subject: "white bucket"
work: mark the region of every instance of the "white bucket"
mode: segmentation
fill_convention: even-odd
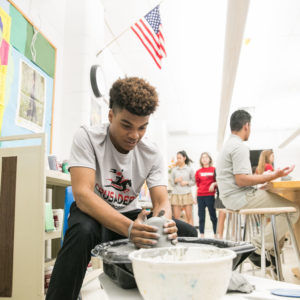
[[[209,300],[214,300],[221,299],[226,292],[231,277],[232,269],[232,260],[236,256],[235,252],[231,250],[212,247],[175,247],[171,248],[143,249],[132,252],[129,256],[132,262],[135,279],[139,290],[145,300]]]

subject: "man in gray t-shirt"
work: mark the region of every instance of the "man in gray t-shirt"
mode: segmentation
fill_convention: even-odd
[[[150,116],[155,110],[158,104],[158,96],[154,88],[145,81],[135,77],[116,80],[110,91],[110,98],[109,125],[102,125],[91,128],[81,127],[74,137],[69,163],[73,193],[75,200],[70,209],[70,215],[68,221],[69,227],[65,234],[63,246],[59,253],[54,267],[46,300],[72,300],[77,299],[91,256],[91,250],[99,243],[128,237],[138,248],[144,247],[148,248],[156,244],[159,238],[156,227],[144,224],[144,220],[150,213],[137,207],[137,197],[145,180],[149,189],[153,206],[153,216],[157,216],[162,210],[167,221],[164,225],[164,232],[172,243],[177,243],[177,230],[179,236],[198,236],[195,227],[178,220],[172,220],[171,209],[168,198],[166,172],[164,164],[158,146],[144,137]]]
[[[294,224],[298,220],[299,214],[299,209],[296,204],[280,196],[261,189],[257,189],[255,185],[264,183],[287,175],[294,170],[294,166],[276,170],[271,172],[260,175],[252,174],[250,159],[250,153],[248,148],[244,143],[250,137],[251,123],[251,117],[249,113],[243,110],[237,110],[231,116],[230,123],[231,135],[224,145],[218,157],[216,169],[216,178],[221,199],[226,208],[234,210],[238,210],[244,208],[268,208],[292,206],[296,207],[298,212],[291,215],[291,220]],[[283,216],[277,216],[277,232],[278,238],[283,238],[285,234],[288,230],[286,221]],[[271,225],[270,222],[265,229],[265,248],[273,253],[273,241]],[[258,247],[258,252],[260,254],[261,242],[259,237],[252,240],[253,244]],[[252,259],[259,264],[259,256],[252,255]]]

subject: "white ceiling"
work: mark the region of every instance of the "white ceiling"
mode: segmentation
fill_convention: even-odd
[[[129,30],[124,33],[109,48],[125,74],[144,77],[157,87],[160,95],[161,103],[158,117],[166,119],[169,132],[174,134],[179,131],[193,135],[210,134],[217,136],[222,81],[224,44],[226,20],[227,1],[217,0],[163,0],[161,6],[161,15],[166,43],[167,57],[160,72],[149,55],[134,34]],[[248,14],[230,109],[230,112],[241,107],[248,107],[253,115],[253,131],[264,141],[264,135],[270,135],[269,130],[281,130],[274,141],[278,144],[299,128],[300,62],[300,0],[252,0],[249,5]],[[105,9],[106,27],[106,42],[111,41],[160,2],[152,0],[102,0]]]
[[[300,94],[300,1],[296,0],[264,0],[262,1],[251,1],[241,54],[239,67],[232,102],[232,109],[242,106],[247,107],[254,107],[254,115],[253,124],[256,129],[267,129],[265,128],[278,129],[282,128],[291,129],[296,129],[300,124],[299,120]]]

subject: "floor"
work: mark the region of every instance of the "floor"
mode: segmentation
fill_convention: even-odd
[[[291,283],[298,284],[300,285],[300,279],[294,276],[291,270],[296,264],[296,258],[293,252],[292,246],[286,241],[283,252],[284,260],[283,267],[283,271],[284,281]],[[105,294],[102,290],[98,279],[94,279],[83,287],[81,291],[82,296],[82,300],[108,300]],[[253,270],[252,266],[250,262],[246,261],[243,265],[243,273],[247,274],[260,276],[259,269]],[[209,238],[213,238],[213,234],[212,229],[208,228],[205,233],[205,237]],[[209,228],[209,223],[208,226]]]

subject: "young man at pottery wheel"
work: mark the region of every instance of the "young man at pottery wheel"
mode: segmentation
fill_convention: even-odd
[[[158,105],[158,96],[156,90],[144,80],[134,77],[116,80],[110,91],[110,101],[109,124],[102,124],[91,128],[81,127],[75,135],[73,143],[69,162],[73,192],[75,200],[70,209],[69,227],[65,235],[63,245],[58,255],[53,271],[46,299],[51,300],[72,300],[77,299],[91,255],[91,251],[97,244],[108,241],[127,237],[139,248],[150,247],[156,244],[159,237],[156,232],[156,228],[143,223],[149,212],[138,208],[137,197],[145,180],[149,189],[153,206],[153,216],[157,216],[164,209],[167,220],[164,226],[169,239],[176,243],[177,236],[198,236],[195,228],[184,222],[172,219],[167,190],[167,175],[162,157],[156,144],[143,137],[147,128],[150,116],[155,110]]]

